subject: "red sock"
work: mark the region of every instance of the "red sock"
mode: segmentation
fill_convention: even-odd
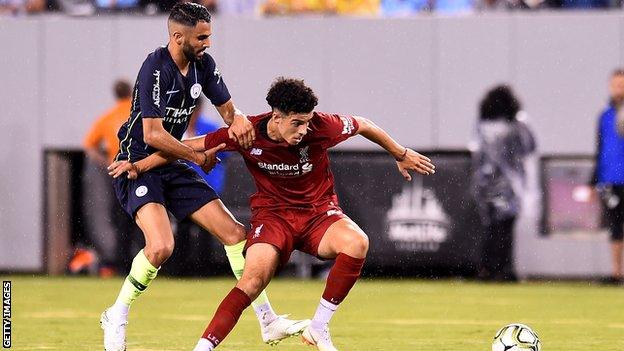
[[[360,273],[366,259],[354,258],[341,252],[337,257],[334,264],[329,273],[324,292],[322,296],[326,301],[336,305],[340,304],[344,299],[359,277]]]
[[[235,287],[230,292],[224,299],[219,306],[213,318],[201,337],[208,340],[216,347],[229,333],[233,329],[244,309],[251,304],[250,298],[241,290]]]

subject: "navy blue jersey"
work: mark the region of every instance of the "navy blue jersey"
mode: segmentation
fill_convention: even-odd
[[[163,128],[177,139],[181,139],[188,125],[191,115],[202,92],[214,105],[219,106],[230,100],[230,94],[217,68],[214,60],[209,54],[204,54],[200,61],[190,63],[187,75],[183,76],[176,65],[166,47],[160,47],[150,54],[143,63],[136,80],[133,92],[132,106],[129,120],[123,124],[118,133],[118,137],[120,141],[120,151],[115,160],[128,160],[135,162],[148,156],[158,150],[146,144],[143,139],[143,131],[142,118],[163,118]]]

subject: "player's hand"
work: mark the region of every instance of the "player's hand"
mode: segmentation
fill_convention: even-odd
[[[209,173],[220,161],[216,154],[220,151],[224,149],[226,145],[227,144],[223,143],[206,151],[204,153],[206,157],[206,161],[204,163],[201,167],[204,172]]]
[[[228,134],[229,138],[238,142],[242,147],[246,149],[250,147],[255,139],[255,133],[253,125],[245,115],[239,114],[235,114],[231,125],[228,129]]]
[[[118,177],[127,172],[127,179],[135,179],[138,177],[139,171],[137,167],[132,163],[126,160],[121,161],[116,161],[111,164],[107,167],[108,174],[114,178]]]
[[[415,171],[423,175],[430,175],[435,173],[435,166],[429,158],[411,149],[407,148],[405,154],[401,160],[397,160],[397,166],[399,170],[406,180],[411,181],[412,178],[409,171]]]

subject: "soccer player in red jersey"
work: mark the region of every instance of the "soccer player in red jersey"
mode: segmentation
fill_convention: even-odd
[[[411,180],[410,170],[425,175],[434,174],[435,168],[430,159],[397,143],[383,130],[366,118],[313,112],[318,100],[315,94],[302,80],[279,78],[271,86],[266,99],[273,111],[250,118],[257,137],[250,149],[244,149],[228,137],[228,131],[225,127],[204,137],[184,141],[198,151],[225,144],[225,150],[238,151],[242,156],[255,181],[257,191],[251,198],[252,219],[246,245],[246,261],[242,278],[221,303],[194,351],[213,350],[233,328],[243,311],[269,283],[276,271],[287,263],[293,250],[299,250],[325,260],[336,260],[328,276],[325,289],[311,324],[303,333],[304,342],[317,347],[320,351],[335,351],[328,327],[331,318],[359,277],[369,246],[367,235],[341,211],[335,194],[327,150],[354,135],[361,135],[384,148],[396,159],[398,169],[407,180]],[[167,162],[167,157],[156,154],[134,164],[120,166],[119,172],[129,171],[132,176]]]

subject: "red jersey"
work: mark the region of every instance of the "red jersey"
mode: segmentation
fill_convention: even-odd
[[[223,143],[227,145],[225,150],[238,151],[243,157],[247,167],[251,173],[258,191],[251,197],[250,202],[252,210],[265,207],[307,207],[335,200],[334,179],[329,166],[328,149],[356,134],[359,126],[354,117],[314,112],[307,133],[298,145],[290,145],[286,142],[275,142],[267,136],[267,124],[271,117],[271,112],[249,118],[255,129],[256,138],[250,149],[242,149],[239,144],[228,137],[227,128],[222,128],[205,136],[205,148],[209,149]]]

